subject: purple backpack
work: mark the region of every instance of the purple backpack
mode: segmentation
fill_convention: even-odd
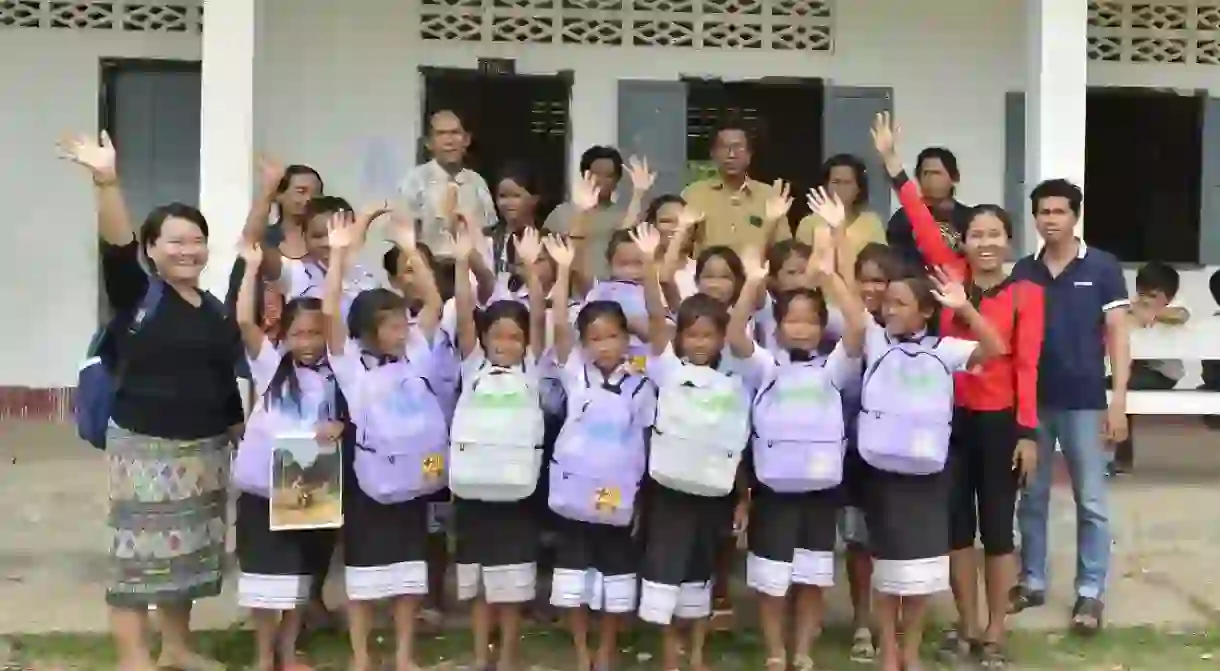
[[[647,382],[639,375],[626,375],[616,384],[591,384],[586,366],[585,383],[579,409],[570,414],[556,442],[552,464],[549,470],[549,506],[556,514],[571,520],[625,527],[631,523],[636,496],[646,467],[644,427],[634,415],[634,401]]]
[[[879,470],[908,475],[927,475],[942,471],[947,457],[953,410],[953,377],[949,369],[933,350],[940,339],[926,336],[918,342],[893,343],[867,367],[861,387],[861,409],[858,419],[858,450],[866,462]]]
[[[772,382],[756,396],[753,408],[753,453],[755,473],[760,482],[776,492],[789,493],[819,491],[837,486],[842,480],[845,443],[842,396],[827,375],[825,357],[813,361],[780,365]]]
[[[373,377],[362,396],[376,401],[360,404],[356,425],[359,429],[354,462],[355,475],[360,488],[374,501],[384,504],[399,503],[435,493],[446,485],[445,455],[448,447],[447,425],[441,404],[429,381],[415,372],[409,362],[401,360],[370,369],[369,375]]]
[[[326,367],[316,370],[298,367],[295,372],[301,391],[301,403],[299,407],[287,396],[269,405],[266,397],[258,399],[255,410],[248,419],[246,429],[233,463],[232,482],[240,491],[266,498],[270,497],[275,446],[278,434],[287,432],[314,431],[318,423],[332,419],[335,415],[337,390],[333,375]]]

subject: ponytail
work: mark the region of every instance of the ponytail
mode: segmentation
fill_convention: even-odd
[[[299,380],[296,373],[296,367],[291,353],[285,353],[281,358],[264,394],[264,401],[268,407],[285,403],[285,387],[287,390],[287,398],[301,411],[302,394]]]

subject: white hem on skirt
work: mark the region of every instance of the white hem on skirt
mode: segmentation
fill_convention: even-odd
[[[635,574],[606,576],[595,569],[590,568],[585,570],[569,569],[553,569],[550,604],[559,608],[575,608],[586,606],[593,610],[614,614],[629,613],[635,609],[637,597],[637,579]]]
[[[368,601],[403,596],[420,596],[428,594],[427,567],[426,561],[408,561],[383,566],[367,567],[345,566],[345,574],[346,592],[349,599],[356,601]]]
[[[279,575],[257,574],[243,572],[239,575],[238,586],[238,606],[245,608],[286,611],[291,610],[307,602],[312,581],[311,576],[297,575]]]
[[[945,555],[935,557],[907,560],[893,560],[875,559],[872,579],[874,589],[885,594],[900,596],[915,596],[935,594],[949,589],[949,557]]]
[[[533,600],[536,595],[536,565],[532,562],[519,564],[496,566],[483,566],[479,564],[456,564],[457,584],[457,599],[462,600],[470,600],[482,595],[487,603],[523,603]]]

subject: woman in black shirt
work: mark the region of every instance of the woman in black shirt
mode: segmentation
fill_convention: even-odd
[[[85,136],[60,147],[63,156],[91,170],[97,202],[104,285],[116,316],[110,327],[117,330],[117,363],[120,379],[107,438],[111,580],[106,595],[121,671],[151,671],[159,666],[194,671],[214,671],[225,667],[193,652],[187,643],[192,600],[219,594],[222,582],[230,437],[244,418],[233,371],[240,340],[237,328],[225,315],[220,302],[197,286],[208,257],[206,220],[197,209],[177,202],[153,209],[134,236],[117,177],[114,148],[104,132],[99,143]],[[148,606],[157,605],[162,637],[161,657],[155,667],[144,639]],[[161,283],[162,295],[154,308],[141,310],[151,283]],[[141,254],[147,259],[148,273],[141,264]]]

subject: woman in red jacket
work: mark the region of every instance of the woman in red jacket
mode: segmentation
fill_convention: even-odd
[[[958,627],[948,633],[940,651],[948,657],[972,656],[985,668],[1003,668],[1006,663],[1002,645],[1011,589],[1016,585],[1018,567],[1014,549],[1013,519],[1018,488],[1035,470],[1037,455],[1035,432],[1037,425],[1037,370],[1044,332],[1044,306],[1041,288],[1031,282],[1010,280],[1003,266],[1008,256],[1013,225],[1004,209],[994,205],[974,206],[960,255],[946,244],[938,224],[920,196],[917,184],[909,180],[895,148],[896,131],[886,113],[876,118],[872,136],[911,224],[917,248],[927,265],[941,268],[963,281],[979,311],[1009,344],[1009,355],[991,359],[978,369],[958,374],[955,380],[955,416],[947,469],[950,492],[950,561],[951,585],[959,615]],[[985,557],[984,568],[989,617],[985,627],[979,623],[976,533],[981,537]],[[970,337],[968,328],[949,313],[941,314],[940,336]]]

